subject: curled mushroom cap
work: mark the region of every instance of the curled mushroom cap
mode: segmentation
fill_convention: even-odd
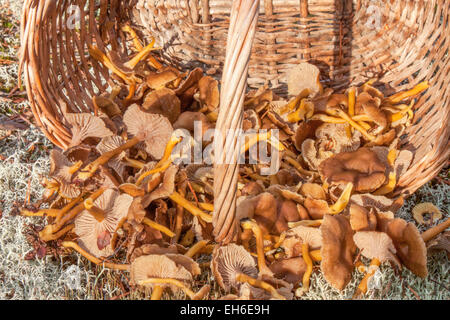
[[[127,214],[133,199],[131,196],[124,194],[119,196],[119,192],[112,189],[107,189],[103,194],[94,201],[93,205],[103,211],[105,215],[103,220],[99,221],[87,210],[82,211],[76,218],[74,223],[75,227],[74,231],[79,237],[79,245],[89,253],[97,257],[106,257],[114,253],[110,241],[119,223]]]
[[[277,212],[277,203],[275,197],[271,194],[267,192],[258,195],[254,197],[250,197],[245,199],[239,203],[236,210],[237,214],[237,220],[239,221],[245,218],[255,219],[262,230],[264,234],[268,234],[272,229],[278,217]]]
[[[156,114],[160,114],[168,118],[171,123],[175,122],[179,116],[181,111],[181,103],[179,99],[175,94],[173,90],[166,88],[162,88],[151,92],[147,94],[142,105],[143,109],[150,113]]]
[[[377,218],[375,213],[372,208],[368,209],[359,205],[352,203],[349,208],[350,218],[350,222],[351,226],[354,231],[375,231],[377,224]]]
[[[302,243],[308,244],[310,250],[316,250],[321,248],[322,246],[322,239],[321,230],[317,228],[308,227],[302,226],[298,226],[294,228],[293,228],[286,232],[286,236],[289,237],[295,237],[301,240]]]
[[[314,95],[320,92],[321,86],[319,81],[320,71],[316,66],[308,63],[300,63],[300,64],[290,69],[287,76],[288,80],[288,91],[290,95],[297,95],[303,91],[303,90],[308,89]]]
[[[130,270],[130,283],[133,285],[137,285],[140,281],[144,281],[150,278],[167,279],[173,279],[184,282],[191,282],[193,279],[193,275],[182,265],[177,263],[168,256],[162,255],[147,255],[136,258],[132,263]],[[172,285],[164,284],[158,284],[158,286],[169,287],[174,291],[178,290],[178,288]],[[146,286],[152,287],[156,284],[148,283],[144,285]]]
[[[386,174],[385,176],[386,167],[378,158],[374,152],[367,148],[361,148],[354,152],[346,152],[335,155],[323,161],[319,166],[319,172],[323,180],[331,184],[345,184],[351,182],[354,186],[354,190],[360,192],[371,192],[382,186],[386,180]]]
[[[344,289],[351,279],[351,275],[354,267],[353,264],[353,259],[356,251],[356,247],[353,238],[353,232],[347,218],[343,216],[336,216],[326,215],[320,228],[322,236],[322,240],[321,257],[322,255],[321,269],[326,280],[335,288],[339,290]]]
[[[427,223],[425,222],[424,218],[424,214],[428,213],[433,215],[432,216],[432,221],[436,221],[441,219],[442,218],[442,214],[438,208],[433,204],[428,202],[424,203],[421,203],[416,205],[412,210],[413,217],[418,223],[423,225]]]
[[[50,154],[50,169],[49,174],[51,178],[58,182],[59,186],[59,192],[63,197],[68,198],[75,198],[79,196],[80,192],[79,188],[76,185],[72,184],[71,180],[73,173],[71,169],[75,165],[69,161],[59,150],[53,149]]]
[[[361,231],[356,233],[353,237],[354,241],[356,245],[360,250],[362,255],[367,258],[372,259],[377,259],[381,262],[390,261],[394,262],[400,266],[400,263],[395,255],[396,251],[393,243],[391,239],[387,234],[383,232],[369,231]]]
[[[199,91],[199,98],[203,105],[207,107],[210,111],[214,111],[219,106],[219,102],[220,96],[218,85],[218,81],[209,76],[205,76],[198,81]]]
[[[143,207],[147,207],[155,200],[169,197],[175,190],[175,178],[178,171],[178,167],[172,165],[165,171],[162,183],[159,187],[149,194],[145,195],[142,201]]]
[[[148,113],[141,111],[138,105],[134,104],[127,109],[124,115],[123,120],[127,128],[129,134],[130,134],[145,142],[146,150],[150,155],[156,159],[161,159],[164,153],[166,146],[169,141],[173,131],[172,126],[167,118],[161,115]]]
[[[211,269],[217,282],[222,288],[228,292],[233,288],[239,289],[240,283],[236,281],[236,275],[241,273],[254,278],[257,278],[258,272],[255,261],[251,254],[244,249],[244,247],[233,244],[228,244],[230,245],[215,248],[213,252],[211,263]]]
[[[308,197],[315,199],[322,200],[326,200],[327,198],[326,194],[322,186],[318,184],[314,183],[305,183],[303,184],[302,184],[299,191],[303,196]]]
[[[397,255],[402,263],[404,265],[415,274],[420,277],[424,278],[428,275],[427,264],[427,253],[426,246],[419,231],[414,224],[406,222],[405,220],[397,218],[390,221],[387,225],[386,232],[393,241],[397,251]]]
[[[78,145],[82,143],[86,139],[91,137],[96,138],[103,138],[109,136],[113,134],[106,126],[104,122],[98,117],[95,116],[88,113],[66,113],[65,118],[71,127],[72,137],[70,147]]]

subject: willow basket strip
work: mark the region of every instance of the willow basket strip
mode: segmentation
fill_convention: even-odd
[[[339,89],[376,77],[389,88],[400,91],[411,87],[426,79],[432,85],[416,104],[414,123],[401,139],[401,146],[415,151],[414,163],[400,179],[396,193],[411,193],[435,176],[449,159],[450,92],[448,85],[450,78],[449,48],[450,28],[449,18],[450,2],[438,0],[393,0],[388,2],[372,0],[262,0],[252,56],[249,67],[248,85],[256,88],[267,81],[281,93],[285,92],[285,71],[302,61],[309,61],[321,67],[324,84]],[[49,139],[58,146],[66,148],[70,139],[70,130],[64,120],[64,112],[86,112],[93,109],[91,96],[105,91],[112,79],[108,71],[89,56],[87,46],[93,43],[103,50],[107,47],[125,55],[124,37],[119,28],[121,22],[132,22],[144,37],[157,36],[160,45],[165,47],[164,58],[183,67],[198,65],[217,71],[216,76],[220,78],[225,52],[230,10],[232,2],[228,0],[147,0],[144,5],[139,0],[123,1],[115,0],[87,1],[25,0],[21,30],[22,53],[22,66],[30,104],[38,124]],[[81,7],[80,21],[76,28],[69,28],[73,12],[69,9],[72,5]],[[379,25],[371,23],[375,14],[379,19]]]

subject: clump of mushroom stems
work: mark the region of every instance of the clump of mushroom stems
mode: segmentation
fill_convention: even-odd
[[[135,185],[139,186],[144,179],[148,176],[156,173],[164,171],[169,167],[172,162],[171,155],[173,148],[183,139],[180,137],[172,136],[166,146],[162,159],[158,162],[154,168],[141,174],[136,181]]]
[[[128,264],[117,264],[103,261],[100,259],[93,256],[80,247],[79,245],[74,242],[70,241],[62,241],[62,246],[66,248],[71,248],[78,252],[80,254],[93,263],[97,265],[102,265],[107,268],[112,269],[118,270],[129,271],[130,265]]]
[[[170,199],[181,206],[193,215],[199,218],[208,223],[212,223],[212,216],[204,212],[193,204],[193,203],[184,198],[182,195],[175,191],[169,197]]]
[[[275,288],[273,286],[266,282],[261,280],[255,279],[247,275],[240,273],[236,275],[236,281],[238,282],[247,283],[254,287],[260,288],[270,293],[271,294],[273,298],[280,300],[286,300],[286,298],[279,294]]]
[[[272,275],[271,270],[267,267],[265,259],[264,246],[264,239],[261,228],[259,226],[254,220],[247,220],[241,221],[241,225],[244,230],[251,230],[255,236],[256,242],[257,256],[258,266],[260,274]]]
[[[371,261],[369,268],[368,267],[364,277],[358,286],[356,291],[353,297],[354,299],[367,292],[368,288],[368,283],[369,279],[373,276],[381,264],[381,261],[375,258]]]
[[[89,178],[93,176],[96,171],[103,165],[122,152],[133,147],[141,141],[140,137],[135,136],[122,145],[115,149],[107,152],[102,155],[98,158],[86,166],[78,173],[77,178],[81,180],[81,181],[85,181]]]

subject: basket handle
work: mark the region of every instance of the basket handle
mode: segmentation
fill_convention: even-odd
[[[228,243],[234,240],[237,235],[238,227],[235,215],[236,211],[236,194],[239,170],[238,160],[240,155],[239,136],[239,130],[242,129],[244,99],[247,85],[249,63],[259,12],[259,0],[234,0],[232,6],[231,17],[227,41],[226,55],[222,78],[219,113],[216,125],[216,132],[214,140],[215,153],[214,158],[214,200],[213,233],[217,242]]]

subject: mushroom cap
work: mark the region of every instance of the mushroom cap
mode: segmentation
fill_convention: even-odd
[[[301,194],[306,197],[310,197],[314,199],[321,200],[327,200],[327,197],[325,191],[321,185],[314,183],[306,183],[302,184],[299,190],[300,194]]]
[[[323,200],[318,200],[308,197],[307,197],[304,202],[304,206],[307,210],[309,215],[313,220],[322,219],[326,214],[330,214],[331,210],[327,202]]]
[[[364,207],[373,207],[380,211],[385,212],[387,211],[396,212],[399,210],[402,205],[395,200],[396,199],[391,199],[384,196],[375,195],[368,193],[362,194],[353,194],[350,199],[350,202],[358,205]]]
[[[415,274],[420,277],[424,278],[428,275],[427,264],[427,253],[426,246],[419,231],[413,223],[409,223],[402,219],[397,218],[388,222],[386,232],[393,241],[397,251],[397,255],[402,263],[404,265]]]
[[[272,229],[278,217],[277,210],[277,203],[275,198],[271,193],[265,192],[256,196],[243,199],[238,205],[236,210],[236,214],[237,222],[245,218],[255,219],[264,234],[268,234]]]
[[[285,186],[295,186],[299,184],[302,180],[302,177],[295,170],[291,169],[282,169],[277,172],[275,176],[278,183],[277,184]]]
[[[202,136],[206,133],[207,130],[214,128],[213,124],[210,123],[206,115],[200,112],[196,112],[186,111],[182,113],[181,114],[173,125],[174,129],[185,129],[190,131],[193,132],[195,127],[195,122],[200,120],[201,124]]]
[[[360,147],[361,143],[361,134],[359,131],[355,131],[349,138],[347,134],[347,130],[348,124],[343,124],[325,123],[318,127],[315,134],[317,139],[319,140],[319,146],[324,146],[323,150],[330,151],[335,154],[345,152],[351,152],[356,151]]]
[[[372,208],[368,209],[353,203],[351,203],[349,208],[350,218],[350,222],[351,226],[354,231],[375,231],[377,224],[377,218],[375,213]]]
[[[156,159],[161,159],[164,153],[166,146],[169,141],[173,131],[172,125],[168,119],[161,115],[142,112],[137,104],[132,104],[127,110],[124,115],[123,120],[127,128],[129,134],[136,136],[141,140],[145,141],[145,149],[150,155]]]
[[[50,152],[50,169],[49,173],[50,177],[59,183],[59,192],[63,197],[72,199],[78,197],[80,194],[80,189],[76,185],[71,182],[72,177],[73,173],[70,173],[70,168],[73,164],[67,158],[63,153],[55,149]]]
[[[254,181],[251,181],[244,185],[244,187],[240,190],[242,196],[255,196],[263,192],[264,192],[264,188],[258,182]]]
[[[318,228],[309,227],[301,226],[296,226],[298,227],[293,228],[288,231],[287,230],[286,236],[291,237],[295,237],[301,239],[302,243],[304,243],[308,244],[310,250],[316,250],[321,248],[322,246],[322,239],[321,230]]]
[[[360,250],[363,256],[369,259],[378,259],[381,263],[389,260],[394,262],[400,266],[400,264],[396,256],[395,257],[396,250],[393,243],[391,239],[387,234],[383,232],[369,231],[359,231],[361,232],[356,232],[353,238],[356,245]]]
[[[335,216],[329,215],[325,215],[323,222],[320,228],[322,236],[322,244],[321,253],[322,257],[321,268],[323,275],[330,285],[339,290],[344,289],[351,279],[352,272],[354,267],[353,261],[356,250],[356,246],[353,240],[353,232],[347,218],[341,215]]]
[[[105,124],[100,118],[95,116],[88,113],[66,113],[65,118],[71,127],[72,138],[69,147],[72,147],[80,144],[86,139],[90,137],[99,138],[103,138],[114,134],[107,128]]]
[[[331,184],[346,184],[350,182],[354,185],[355,191],[360,192],[370,192],[375,190],[382,186],[386,180],[386,167],[378,158],[375,152],[363,147],[354,152],[346,152],[335,155],[321,162],[318,169],[322,179]]]
[[[137,258],[141,256],[148,255],[156,255],[175,254],[179,253],[178,248],[176,245],[170,245],[166,247],[163,247],[157,244],[145,244],[135,249],[134,250],[130,257],[130,262],[132,262]]]
[[[261,121],[256,111],[252,109],[249,109],[244,111],[243,126],[243,128],[242,128],[244,132],[251,129],[258,130],[261,128]]]
[[[364,114],[371,118],[379,127],[375,132],[377,134],[383,132],[386,128],[388,124],[387,116],[380,108],[381,103],[381,99],[377,97],[372,97],[368,92],[364,92],[359,94],[356,100],[355,108],[355,112],[357,115]]]
[[[269,267],[276,277],[284,280],[287,282],[295,285],[302,281],[303,276],[307,269],[307,266],[305,262],[302,257],[296,257],[292,258],[284,259],[274,261]]]
[[[94,105],[110,118],[110,119],[116,116],[121,116],[122,112],[119,106],[112,100],[108,97],[100,96],[94,96],[92,100],[93,100]]]
[[[156,73],[156,72],[149,74],[146,78],[146,82],[148,86],[152,89],[159,89],[165,86],[171,82],[179,78],[179,72],[174,68],[169,67],[161,71]]]
[[[296,131],[294,138],[294,143],[297,150],[300,151],[302,150],[302,145],[305,140],[310,139],[314,139],[315,137],[315,133],[318,127],[322,125],[322,122],[317,120],[310,120],[308,121],[304,121],[300,123]]]
[[[175,94],[173,90],[166,88],[162,88],[151,92],[147,94],[142,105],[143,109],[150,113],[156,114],[160,114],[168,118],[171,123],[174,123],[178,118],[181,112],[181,103],[179,99]]]
[[[114,150],[124,144],[125,142],[122,137],[115,135],[103,138],[95,148],[102,154]],[[112,169],[114,169],[120,177],[123,177],[125,169],[125,165],[120,161],[127,156],[127,151],[120,152],[121,153],[109,160],[108,165],[110,165]]]
[[[308,165],[311,169],[316,170],[319,165],[324,159],[320,158],[319,157],[316,147],[316,143],[315,140],[311,139],[307,139],[302,143],[301,148],[301,152],[303,159]]]
[[[234,244],[230,244],[226,246],[216,247],[213,252],[211,263],[211,269],[216,280],[221,287],[228,292],[233,288],[238,290],[241,284],[236,281],[236,274],[242,273],[254,278],[258,277],[258,272],[255,261],[251,254],[244,249],[244,247]]]
[[[146,255],[137,258],[131,263],[130,272],[130,282],[132,285],[136,285],[141,281],[151,278],[173,279],[184,282],[191,282],[193,278],[192,274],[182,265],[171,259],[171,257],[164,255]],[[166,287],[170,287],[173,292],[179,289],[172,285],[158,284],[158,286]],[[154,287],[156,284],[146,284],[145,287]]]
[[[288,70],[287,78],[288,86],[288,91],[289,95],[297,95],[301,93],[304,89],[309,89],[313,96],[320,92],[321,87],[319,82],[320,70],[314,65],[307,63],[301,63],[296,66]]]
[[[103,237],[106,233],[112,236],[121,220],[126,217],[129,208],[133,200],[131,196],[125,194],[120,195],[118,191],[111,189],[107,189],[94,201],[94,205],[105,212],[105,216],[104,220],[100,222],[91,214],[87,210],[83,210],[76,218],[74,222],[75,226],[74,231],[79,237],[78,241],[80,246],[89,253],[97,257],[106,257],[112,255],[114,252],[111,247],[110,243],[100,250],[98,245],[99,237]]]
[[[207,107],[210,111],[214,111],[215,109],[219,107],[220,97],[219,89],[218,85],[218,81],[209,76],[203,76],[198,83],[199,89],[199,98],[202,104]]]

